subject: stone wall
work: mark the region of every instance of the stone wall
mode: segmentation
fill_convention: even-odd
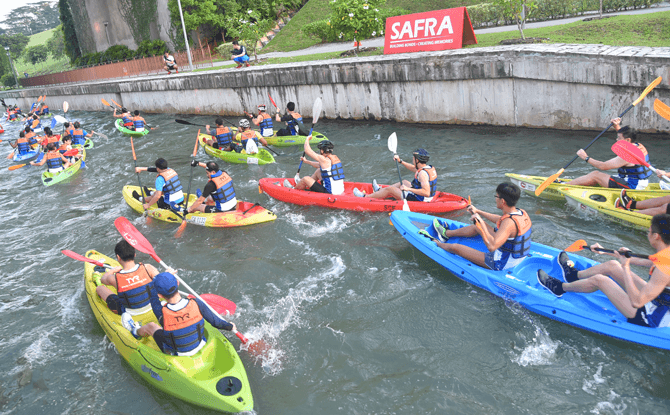
[[[130,108],[138,108],[145,112],[241,115],[244,110],[252,111],[259,102],[269,104],[269,93],[282,108],[289,101],[296,102],[301,115],[310,117],[312,104],[317,97],[323,97],[323,116],[329,118],[385,120],[415,123],[455,123],[566,129],[601,129],[609,124],[609,120],[627,108],[657,76],[662,76],[664,81],[627,115],[625,123],[647,132],[670,132],[670,122],[657,115],[653,109],[654,99],[658,98],[670,105],[670,48],[613,47],[600,45],[521,45],[373,57],[361,59],[344,59],[202,72],[16,91],[1,93],[8,103],[15,101],[26,108],[40,95],[46,94],[50,108],[59,108],[65,99],[73,110],[106,110],[99,98],[112,99]]]

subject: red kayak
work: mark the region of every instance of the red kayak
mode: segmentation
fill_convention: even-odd
[[[373,192],[372,185],[368,183],[344,182],[345,192],[340,195],[333,195],[289,188],[283,186],[285,178],[264,178],[259,181],[259,192],[264,192],[271,197],[284,202],[307,206],[317,206],[338,209],[361,211],[389,212],[403,209],[403,200],[365,198],[353,196],[354,187],[369,194]],[[438,191],[431,202],[408,201],[411,212],[428,213],[442,213],[454,211],[466,208],[468,204],[467,200],[457,195]],[[294,186],[296,181],[292,178],[287,180]],[[385,184],[379,187],[386,187]]]

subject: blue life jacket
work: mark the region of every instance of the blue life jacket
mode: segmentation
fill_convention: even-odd
[[[156,296],[154,285],[152,280],[143,264],[140,264],[135,271],[127,273],[120,273],[115,274],[118,295],[125,307],[133,309],[138,309],[150,304],[152,293]]]
[[[167,169],[167,171],[158,175],[164,178],[165,184],[162,190],[164,194],[164,197],[167,196],[166,200],[173,200],[168,196],[182,190],[182,186],[178,177],[177,173],[172,169]]]
[[[271,117],[266,113],[262,113],[263,118],[259,125],[261,131],[261,135],[266,136],[266,130],[268,130],[273,133],[269,135],[275,134],[274,133],[273,126],[273,121]]]
[[[46,163],[48,168],[51,169],[57,169],[63,167],[63,163],[61,158],[61,154],[58,152],[49,152],[45,155],[46,159]]]
[[[85,135],[83,129],[74,129],[76,130],[72,130],[71,134],[72,140],[72,145],[84,145],[86,140]]]
[[[123,126],[128,127],[128,126],[132,126],[134,125],[133,120],[126,115],[123,115],[122,118]]]
[[[504,252],[507,252],[511,254],[512,258],[521,258],[527,256],[530,250],[531,245],[532,223],[527,213],[523,210],[520,209],[515,212],[501,216],[496,226],[498,228],[503,220],[506,218],[510,218],[514,221],[517,231],[516,237],[508,239],[499,249]]]
[[[411,183],[411,187],[415,189],[421,189],[422,187],[420,182],[418,176],[421,171],[425,171],[429,174],[430,195],[427,197],[432,197],[436,194],[437,176],[435,168],[432,166],[426,166],[416,171],[414,179]],[[422,201],[424,200],[424,196],[421,196],[414,194],[414,196],[417,200]]]
[[[179,353],[183,353],[188,352],[196,348],[204,338],[204,319],[195,300],[189,298],[187,306],[177,312],[164,305],[163,310],[163,327],[165,336],[169,343],[167,346],[172,352]]]
[[[233,136],[231,130],[227,127],[217,127],[215,131],[215,136],[220,150],[228,146],[232,143]]]
[[[143,129],[145,126],[145,121],[142,119],[134,119],[133,122],[134,128],[137,129]]]
[[[302,123],[302,118],[300,114],[296,113],[295,113],[293,114],[292,115],[293,119],[292,119],[287,122],[291,135],[298,135],[299,133],[299,123]]]
[[[652,175],[652,171],[648,168],[642,165],[633,165],[635,166],[623,167],[619,168],[618,171],[619,177],[626,179],[626,180],[633,189],[637,187],[638,181],[647,179]],[[649,164],[649,157],[648,153],[646,149],[642,144],[638,143],[632,143],[639,147],[645,157],[645,161]]]
[[[211,179],[217,187],[217,191],[211,194],[212,198],[215,202],[218,210],[222,210],[221,205],[231,200],[236,197],[236,193],[233,184],[232,179],[229,175],[222,172],[223,171],[219,171],[212,175]]]
[[[19,154],[25,154],[31,151],[32,150],[30,146],[31,143],[29,141],[31,140],[24,138],[19,138],[16,143]]]

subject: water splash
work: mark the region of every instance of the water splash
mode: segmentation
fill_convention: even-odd
[[[305,220],[305,216],[301,214],[291,213],[287,213],[285,216],[290,224],[295,227],[298,232],[307,237],[319,237],[328,234],[339,233],[348,228],[348,226],[352,221],[351,216],[341,213],[331,215],[321,222],[309,222]]]

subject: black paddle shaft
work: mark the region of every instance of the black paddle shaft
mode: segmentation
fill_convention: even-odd
[[[608,127],[605,129],[597,136],[585,147],[582,149],[586,150],[587,149],[593,144],[605,133],[615,124],[611,123],[610,123]],[[624,112],[620,114],[618,118],[622,118],[628,111],[634,107],[634,104],[631,104]],[[575,156],[563,169],[567,169],[579,156]]]

